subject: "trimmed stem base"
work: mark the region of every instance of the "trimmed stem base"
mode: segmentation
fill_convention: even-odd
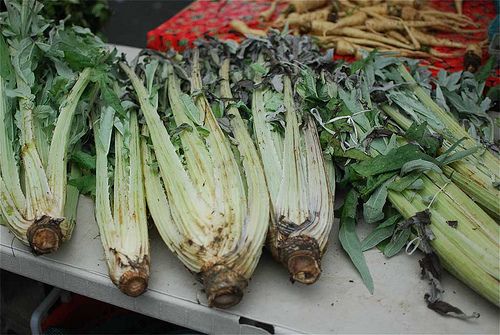
[[[296,281],[307,285],[315,283],[321,275],[321,257],[318,243],[315,239],[304,235],[299,235],[285,240],[279,249],[279,256],[281,261],[288,269],[290,275],[290,279],[293,283]]]
[[[211,307],[215,307],[225,309],[233,306],[239,303],[243,296],[243,290],[247,287],[248,281],[243,276],[223,265],[215,265],[202,273],[202,278],[209,305]]]
[[[149,274],[149,260],[144,260],[136,267],[128,270],[122,274],[119,280],[117,285],[120,290],[127,295],[134,297],[138,296],[145,292],[148,286]]]
[[[63,237],[60,227],[60,223],[64,220],[61,218],[52,218],[48,216],[43,216],[34,222],[27,230],[27,238],[34,254],[38,255],[51,253],[57,251],[60,245]]]

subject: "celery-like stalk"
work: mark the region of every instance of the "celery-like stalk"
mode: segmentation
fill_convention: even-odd
[[[431,212],[431,228],[435,238],[430,242],[446,269],[474,290],[496,305],[500,305],[500,296],[498,288],[498,282],[500,278],[498,258],[499,251],[498,238],[499,233],[497,224],[479,207],[468,199],[462,191],[452,183],[444,187],[425,177],[423,189],[418,191],[418,197],[411,191],[407,190],[402,193],[389,191],[388,197],[392,205],[406,218],[410,218],[418,212],[429,208]],[[433,197],[434,201],[430,206],[423,202],[423,198]],[[457,221],[457,225],[454,229],[448,222]]]
[[[497,220],[500,219],[500,192],[494,185],[500,178],[500,159],[485,148],[482,149],[463,159],[450,165],[454,171],[450,175],[453,181],[457,183],[466,193],[484,209]],[[445,127],[443,130],[433,129],[445,138],[444,149],[461,140],[459,148],[468,149],[478,147],[480,144],[449,114],[440,107],[416,82],[403,65],[399,65],[398,69],[404,80],[411,85],[411,89],[421,102],[425,106],[440,120]],[[383,108],[392,117],[398,118],[396,122],[405,129],[405,125],[399,121],[396,110]]]
[[[95,202],[96,220],[98,224],[111,280],[126,294],[132,296],[138,296],[146,290],[149,277],[149,243],[147,229],[146,207],[141,158],[139,131],[136,112],[131,112],[128,127],[130,134],[128,141],[118,131],[114,131],[114,165],[110,152],[111,139],[113,126],[112,122],[99,122],[95,125],[96,151],[96,197]],[[108,175],[111,166],[114,166],[114,179],[112,191],[109,184]]]
[[[238,152],[245,157],[242,174],[227,138],[220,128],[206,99],[202,93],[193,99],[181,91],[179,81],[170,64],[166,65],[168,76],[165,83],[174,124],[188,129],[179,133],[183,156],[179,157],[170,135],[159,116],[156,106],[152,102],[156,100],[131,69],[122,63],[123,69],[129,77],[136,92],[147,126],[143,131],[151,139],[152,147],[143,140],[142,147],[143,165],[148,206],[155,223],[164,241],[189,270],[200,275],[203,282],[210,306],[226,308],[238,303],[242,299],[244,289],[258,261],[267,230],[269,201],[263,175],[253,145],[234,112],[235,136],[239,138]],[[195,52],[192,62],[191,84],[193,90],[201,90],[201,77],[198,56]],[[206,134],[198,129],[204,127]]]
[[[288,268],[291,279],[306,284],[311,284],[317,281],[321,272],[321,257],[325,251],[330,230],[333,223],[333,194],[331,193],[323,156],[315,124],[312,118],[299,112],[295,105],[291,79],[284,75],[283,103],[285,110],[285,119],[286,125],[284,135],[277,132],[267,120],[267,112],[265,106],[266,89],[264,85],[254,89],[252,100],[253,125],[257,143],[263,163],[272,203],[271,223],[269,244],[274,257]],[[261,77],[256,74],[254,82],[260,85]],[[259,63],[263,61],[261,56]]]
[[[484,148],[482,151],[469,155],[458,161],[452,163],[448,166],[444,167],[445,174],[455,182],[460,188],[493,217],[498,220],[500,216],[500,191],[492,184],[499,178],[498,169],[498,165],[495,169],[491,170],[483,162],[489,161],[491,165],[495,160],[499,163],[498,159],[486,150]],[[382,105],[384,112],[402,128],[406,131],[413,123],[394,107],[387,105]],[[450,148],[454,141],[458,141],[461,137],[454,135],[448,135],[452,129],[448,129],[440,132],[444,139],[442,151]],[[459,124],[446,113],[442,111],[439,115],[444,114],[443,122],[450,122],[453,127]],[[465,149],[472,148],[478,145],[477,143],[468,143],[475,140],[467,136],[467,144],[460,145],[460,148]],[[418,85],[415,92],[420,92],[420,96],[424,97],[428,96]],[[458,134],[464,135],[467,134],[463,128]],[[436,111],[441,108],[433,107]]]

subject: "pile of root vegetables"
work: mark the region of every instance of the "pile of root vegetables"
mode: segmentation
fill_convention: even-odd
[[[291,31],[302,34],[309,34],[316,37],[319,44],[325,48],[335,48],[336,55],[353,56],[359,59],[362,53],[376,49],[390,52],[394,55],[404,57],[433,59],[456,58],[468,53],[465,69],[475,70],[480,62],[484,42],[479,40],[466,44],[452,39],[452,37],[442,38],[435,37],[435,33],[464,34],[469,39],[484,31],[470,18],[461,13],[461,1],[457,1],[457,13],[445,12],[436,10],[423,0],[335,0],[301,1],[290,1],[288,9],[278,17],[273,26],[277,28],[288,26]],[[440,52],[434,47],[443,47],[459,49],[467,49],[450,52]]]

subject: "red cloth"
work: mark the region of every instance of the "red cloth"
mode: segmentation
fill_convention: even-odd
[[[229,23],[233,19],[238,19],[244,21],[252,28],[266,28],[266,24],[259,22],[259,14],[269,8],[271,1],[267,0],[226,0],[222,1],[198,0],[173,17],[156,28],[148,32],[147,39],[147,47],[152,49],[163,50],[171,47],[180,51],[191,45],[193,41],[207,34],[224,39],[241,39],[241,35],[232,33]],[[460,34],[438,33],[435,36],[465,43],[478,42],[487,38],[486,29],[496,15],[493,0],[463,0],[463,13],[480,25],[479,29],[484,29],[484,32],[464,35]],[[461,56],[456,58],[439,60],[431,60],[422,64],[432,65],[431,70],[434,74],[442,68],[450,72],[463,70],[463,56],[461,51]],[[436,10],[455,13],[454,0],[431,0],[431,4]],[[271,22],[288,6],[286,1],[281,1],[270,21]],[[497,69],[495,77],[489,80],[489,86],[500,83],[500,73]],[[438,47],[434,49],[442,52],[451,53],[465,50]],[[335,56],[335,59],[353,60],[352,57]],[[486,49],[483,49],[483,61],[487,61],[488,55]]]
[[[167,49],[171,47],[180,51],[182,50],[198,38],[202,37],[206,34],[223,39],[241,40],[241,35],[230,32],[230,20],[237,19],[244,21],[252,28],[267,28],[267,25],[259,22],[259,14],[269,8],[272,2],[268,0],[228,0],[220,1],[198,0],[158,27],[148,32],[147,37],[147,47],[152,49],[161,50]],[[283,11],[288,6],[286,2],[282,2],[277,7],[269,22],[274,21],[281,11]]]

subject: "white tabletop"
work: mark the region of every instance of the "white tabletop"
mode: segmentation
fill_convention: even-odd
[[[478,320],[465,321],[441,316],[427,308],[423,298],[428,288],[427,282],[420,279],[420,272],[417,260],[422,255],[409,256],[402,253],[388,260],[376,249],[366,252],[365,256],[373,277],[375,288],[374,295],[370,294],[361,281],[358,274],[341,248],[334,230],[328,251],[322,260],[323,272],[319,281],[310,287],[289,282],[286,270],[273,261],[266,251],[262,258],[240,304],[228,310],[208,309],[202,287],[166,247],[153,226],[150,228],[151,248],[151,273],[148,292],[134,299],[121,293],[109,280],[97,226],[95,222],[92,201],[82,196],[79,206],[77,224],[71,241],[63,245],[56,254],[45,256],[33,256],[26,247],[13,238],[6,227],[0,226],[0,268],[52,285],[192,329],[207,333],[247,334],[252,333],[267,333],[263,329],[250,325],[255,321],[273,325],[275,333],[290,333],[295,332],[321,334],[334,333],[484,333],[499,334],[499,309],[479,296],[448,274],[444,274],[442,282],[445,289],[445,299],[468,313],[475,311],[482,315]],[[135,55],[138,49],[125,47],[117,47],[130,55]],[[361,227],[361,235],[366,230]]]

